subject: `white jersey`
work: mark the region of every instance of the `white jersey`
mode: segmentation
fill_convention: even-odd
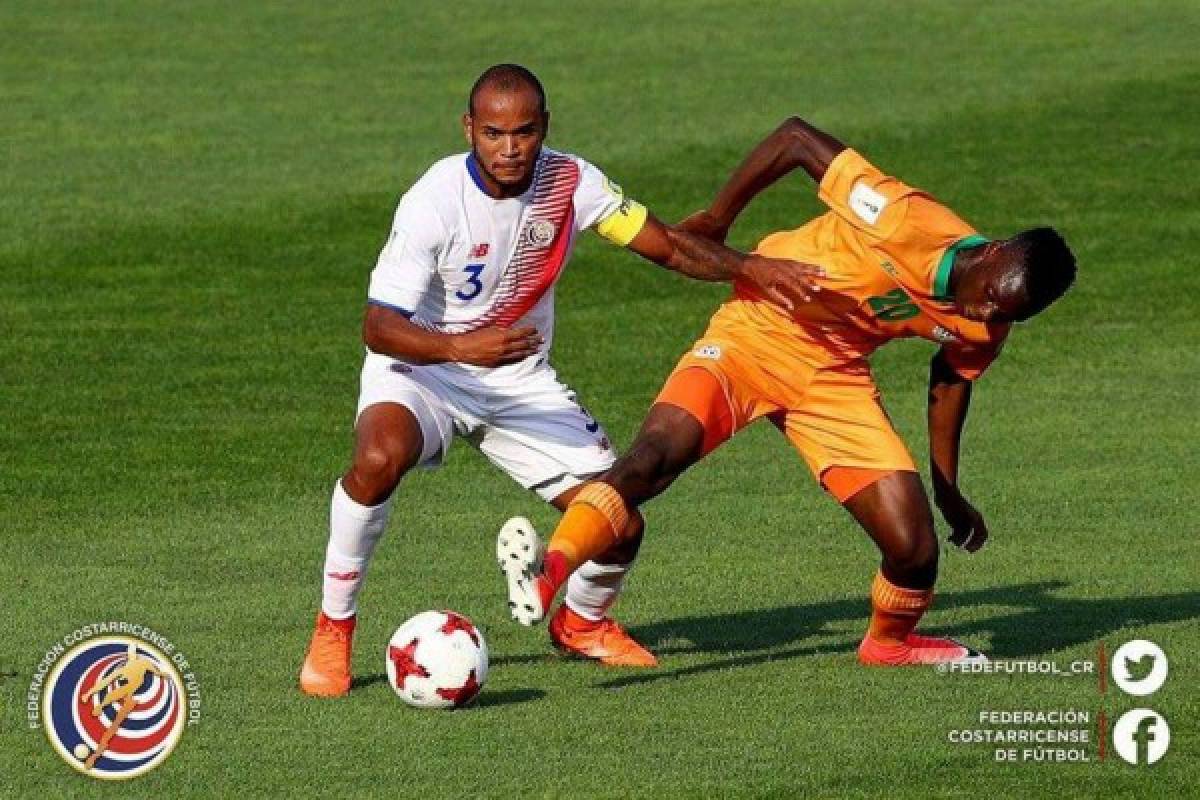
[[[569,259],[578,233],[618,216],[634,216],[641,211],[638,229],[645,216],[644,209],[627,201],[599,169],[579,157],[542,148],[529,189],[517,198],[495,199],[484,191],[473,155],[465,153],[447,157],[434,164],[399,201],[390,236],[372,272],[368,294],[371,303],[397,310],[422,327],[448,333],[462,333],[490,325],[536,327],[544,341],[539,353],[519,363],[493,369],[450,363],[443,367],[477,379],[488,377],[500,381],[525,374],[536,365],[544,362],[552,343],[554,286]],[[623,245],[634,235],[612,236]]]

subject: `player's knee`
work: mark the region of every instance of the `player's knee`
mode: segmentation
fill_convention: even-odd
[[[914,588],[921,588],[932,585],[936,578],[939,554],[936,536],[932,527],[920,526],[902,532],[891,539],[891,543],[884,555],[887,572],[907,586]]]
[[[407,449],[393,442],[373,442],[358,448],[348,481],[375,500],[382,502],[392,493],[401,478],[410,466],[413,459]]]

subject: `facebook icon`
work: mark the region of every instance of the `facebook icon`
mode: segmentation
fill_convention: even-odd
[[[1162,716],[1150,709],[1134,709],[1122,715],[1114,725],[1112,736],[1114,747],[1120,757],[1129,763],[1134,765],[1153,764],[1160,760],[1168,749],[1170,740],[1170,730],[1166,721]]]

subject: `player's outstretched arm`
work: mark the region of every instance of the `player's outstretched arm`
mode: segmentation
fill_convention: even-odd
[[[648,215],[638,234],[628,243],[628,248],[649,260],[693,279],[705,281],[721,281],[746,280],[762,291],[769,299],[789,309],[809,300],[819,289],[816,279],[824,275],[823,269],[816,265],[741,253],[709,239],[684,230],[668,227],[652,215]]]
[[[972,382],[958,375],[946,360],[944,352],[940,350],[931,361],[928,402],[928,421],[931,473],[935,503],[951,528],[950,542],[956,546],[973,553],[980,549],[987,540],[988,530],[983,517],[962,494],[957,484],[961,436],[969,407],[972,387]]]
[[[754,197],[781,178],[797,168],[803,168],[816,182],[820,182],[833,159],[847,147],[841,142],[796,116],[786,120],[751,151],[726,182],[708,209],[690,217],[681,226],[717,241],[723,241],[737,217]]]
[[[363,342],[374,352],[402,359],[415,364],[452,362],[491,367],[517,362],[537,352],[543,340],[536,328],[528,327],[514,329],[487,327],[464,334],[447,334],[427,330],[412,323],[402,314],[389,308],[371,304],[364,315]]]

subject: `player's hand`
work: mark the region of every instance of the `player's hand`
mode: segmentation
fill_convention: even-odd
[[[728,234],[728,227],[723,225],[707,210],[702,210],[694,213],[678,223],[675,227],[698,236],[723,244]]]
[[[514,329],[495,327],[486,327],[469,333],[454,335],[452,347],[452,361],[486,367],[494,367],[518,362],[536,353],[543,342],[543,338],[534,327],[525,327]]]
[[[938,498],[937,504],[952,531],[947,541],[958,548],[973,554],[982,548],[988,539],[989,532],[982,514],[958,492],[954,496]]]
[[[742,275],[770,300],[792,312],[801,304],[810,302],[821,289],[816,280],[825,276],[824,269],[818,265],[788,260],[770,258],[753,254],[747,256]]]

